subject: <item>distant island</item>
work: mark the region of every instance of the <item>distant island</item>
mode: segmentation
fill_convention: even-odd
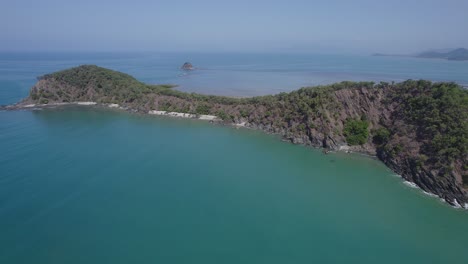
[[[459,48],[457,49],[453,49],[445,51],[427,51],[413,55],[403,55],[377,53],[371,55],[373,56],[403,56],[421,58],[434,58],[452,60],[462,61],[463,60],[468,60],[468,49],[463,48]]]
[[[185,62],[181,67],[182,70],[193,70],[195,69],[193,65],[189,62]]]
[[[28,97],[15,105],[3,107],[4,110],[41,108],[74,103],[112,107],[140,113],[205,119],[229,125],[246,127],[280,135],[289,142],[332,150],[353,151],[374,155],[394,171],[426,191],[437,195],[452,205],[468,207],[468,91],[454,83],[434,83],[423,80],[409,80],[401,83],[343,82],[330,85],[302,88],[293,92],[247,98],[236,98],[188,93],[174,90],[172,85],[153,85],[145,84],[126,74],[92,65],[85,65],[41,76],[31,89]]]

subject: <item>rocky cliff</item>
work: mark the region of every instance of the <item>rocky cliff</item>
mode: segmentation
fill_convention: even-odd
[[[30,104],[47,104],[82,101],[92,101],[104,104],[118,104],[127,109],[144,113],[154,110],[216,115],[227,124],[236,124],[280,135],[285,139],[297,144],[301,144],[333,150],[350,150],[375,155],[393,170],[409,181],[414,182],[424,190],[438,195],[452,205],[468,203],[468,194],[464,187],[468,181],[468,92],[454,83],[433,83],[426,81],[408,81],[396,84],[392,83],[344,82],[326,86],[303,88],[296,91],[276,95],[248,98],[234,98],[184,93],[173,89],[168,85],[146,85],[128,75],[94,66],[87,65],[43,76],[31,90],[29,97],[14,107],[20,107]]]

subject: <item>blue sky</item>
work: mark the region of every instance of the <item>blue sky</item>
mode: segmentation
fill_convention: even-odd
[[[371,53],[375,52],[398,53],[407,53],[436,48],[468,47],[468,14],[468,0],[340,0],[307,1],[303,0],[271,1],[240,0],[232,1],[198,0],[194,1],[182,0],[99,0],[1,0],[0,5],[0,51],[142,51],[259,52]]]

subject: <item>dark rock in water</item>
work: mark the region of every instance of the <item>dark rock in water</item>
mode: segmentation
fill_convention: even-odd
[[[186,70],[194,70],[194,69],[193,65],[189,62],[185,62],[182,66],[181,69]]]

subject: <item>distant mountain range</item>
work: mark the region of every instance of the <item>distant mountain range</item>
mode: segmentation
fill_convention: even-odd
[[[462,48],[459,48],[455,49],[435,50],[427,51],[413,55],[397,55],[377,53],[373,54],[373,56],[405,56],[409,57],[426,58],[435,58],[451,60],[468,60],[468,49]]]

